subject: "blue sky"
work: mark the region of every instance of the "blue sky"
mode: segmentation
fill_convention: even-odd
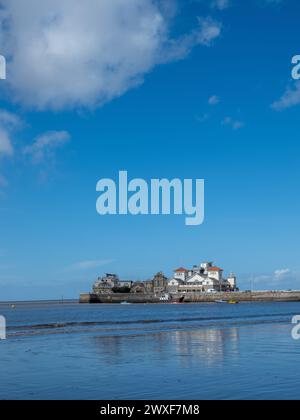
[[[252,279],[257,289],[300,288],[300,267],[298,247],[300,203],[298,191],[300,175],[299,154],[299,131],[300,87],[291,77],[291,58],[300,52],[299,6],[296,0],[208,1],[127,1],[130,13],[123,6],[125,2],[91,1],[90,6],[76,13],[69,0],[38,3],[34,0],[27,0],[37,7],[31,15],[14,0],[0,1],[0,53],[7,57],[7,81],[0,81],[0,299],[76,298],[80,292],[88,291],[96,277],[104,272],[117,272],[122,278],[146,279],[161,269],[169,275],[176,266],[188,266],[212,259],[227,272],[236,271],[242,288],[249,289]],[[201,227],[186,227],[181,216],[99,216],[96,212],[96,183],[101,178],[116,178],[119,170],[127,170],[130,178],[204,178],[206,183],[206,220]]]

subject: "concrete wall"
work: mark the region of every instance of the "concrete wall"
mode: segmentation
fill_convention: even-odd
[[[114,304],[114,303],[118,304],[123,302],[134,303],[158,303],[160,302],[158,298],[155,298],[153,294],[138,294],[140,293],[132,294],[122,294],[114,293],[116,294],[104,295],[84,294],[80,295],[80,303],[99,303]]]
[[[214,294],[186,294],[185,297],[184,302],[196,303],[213,302],[217,300],[235,300],[239,302],[286,302],[290,301],[292,302],[296,302],[300,301],[300,292],[254,292],[250,293],[240,292],[220,293]]]

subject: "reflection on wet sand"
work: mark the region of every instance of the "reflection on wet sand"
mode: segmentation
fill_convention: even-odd
[[[214,365],[218,362],[222,362],[228,353],[232,356],[238,353],[238,346],[239,332],[237,328],[222,329],[218,329],[203,329],[195,331],[187,331],[189,332],[180,331],[174,332],[171,337],[172,343],[176,345],[177,353],[180,357],[180,362],[184,365],[190,364],[191,359],[196,359],[207,365],[213,364]],[[185,356],[191,356],[189,357],[183,357]]]
[[[299,342],[291,339],[291,320],[293,315],[299,312],[299,303],[253,304],[235,305],[136,305],[104,306],[54,305],[17,307],[15,311],[3,310],[3,315],[7,316],[10,337],[0,344],[1,375],[0,394],[2,399],[129,399],[236,399],[299,399],[299,376],[295,370],[300,356]]]
[[[133,358],[147,357],[147,353],[153,355],[158,362],[167,362],[172,357],[181,366],[186,368],[191,366],[195,363],[203,363],[207,366],[222,362],[227,355],[239,357],[239,329],[234,327],[233,328],[217,329],[219,328],[208,329],[171,331],[141,335],[124,335],[102,336],[93,337],[92,340],[96,348],[96,352],[105,363],[113,365],[120,362],[126,358],[127,360]]]

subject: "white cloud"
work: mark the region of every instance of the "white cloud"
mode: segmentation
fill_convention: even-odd
[[[276,284],[281,281],[293,280],[298,281],[299,279],[298,273],[294,273],[288,268],[282,268],[284,269],[279,269],[274,271],[274,273],[258,275],[252,279],[257,283],[263,283],[268,284],[271,286],[277,285]]]
[[[238,130],[244,127],[245,125],[245,123],[241,121],[234,121],[232,126],[234,130]]]
[[[13,148],[9,133],[7,130],[0,127],[0,156],[3,155],[11,156],[13,153]]]
[[[210,17],[203,18],[198,17],[198,28],[190,33],[181,37],[181,38],[174,40],[168,40],[163,47],[160,53],[157,57],[157,64],[161,64],[166,63],[173,61],[180,60],[186,57],[196,45],[200,45],[208,47],[212,46],[213,42],[221,35],[222,25],[221,23],[215,20]]]
[[[195,118],[197,122],[202,123],[206,122],[209,118],[209,114],[205,113],[207,114],[198,115],[197,114]]]
[[[4,125],[7,127],[11,128],[15,128],[21,125],[21,121],[19,117],[16,115],[12,113],[2,109],[1,111],[0,109],[0,124]]]
[[[68,271],[81,271],[93,269],[102,267],[103,266],[111,264],[115,260],[111,260],[107,259],[109,260],[93,260],[81,261],[70,266],[65,269]]]
[[[275,102],[272,104],[272,108],[277,111],[281,111],[298,105],[300,104],[300,82],[296,82],[293,88],[289,87],[279,100]]]
[[[284,269],[278,269],[271,273],[262,274],[253,276],[242,282],[247,285],[251,283],[251,286],[258,290],[288,290],[290,289],[299,290],[300,286],[300,273],[296,271],[292,271],[289,267]]]
[[[222,122],[223,126],[224,125],[230,126],[233,130],[238,130],[244,127],[245,125],[244,121],[236,120],[230,117],[226,117]]]
[[[210,97],[208,101],[209,105],[213,105],[212,106],[216,105],[220,103],[220,98],[218,96],[214,95]]]
[[[63,146],[70,141],[71,136],[68,132],[64,131],[49,131],[37,137],[32,145],[30,145],[24,148],[24,154],[29,155],[34,163],[41,163],[45,158],[53,155],[55,149],[59,148]]]
[[[222,25],[221,23],[209,17],[207,18],[199,18],[200,29],[197,33],[196,40],[198,44],[207,45],[205,46],[210,46],[214,40],[218,38],[221,35]]]
[[[219,10],[223,10],[227,9],[230,5],[230,1],[228,0],[213,0],[212,5],[212,7],[217,9]]]
[[[275,271],[274,274],[276,280],[280,280],[287,276],[291,274],[291,270],[289,269],[279,269]]]
[[[26,105],[43,109],[49,108],[54,109],[98,106],[123,94],[129,89],[142,83],[144,75],[150,71],[158,64],[186,57],[195,45],[210,46],[214,40],[220,36],[222,24],[210,18],[199,18],[197,28],[177,39],[172,39],[170,32],[171,17],[174,13],[173,1],[168,0],[168,7],[163,6],[165,1],[149,0],[89,0],[88,5],[80,0],[27,0],[23,2],[16,0],[0,0],[0,4],[3,8],[0,15],[0,49],[8,56],[12,57],[8,67],[8,81],[16,100]]]
[[[13,147],[11,138],[11,134],[14,129],[20,126],[21,122],[18,116],[5,110],[0,110],[0,155],[13,156]]]

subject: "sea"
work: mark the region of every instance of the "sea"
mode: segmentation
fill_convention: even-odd
[[[146,304],[86,305],[71,301],[59,302],[0,303],[0,314],[7,319],[7,338],[0,341],[0,399],[53,400],[217,400],[298,400],[300,396],[300,341],[292,337],[292,318],[300,313],[300,303],[242,303],[237,305],[219,304]]]

